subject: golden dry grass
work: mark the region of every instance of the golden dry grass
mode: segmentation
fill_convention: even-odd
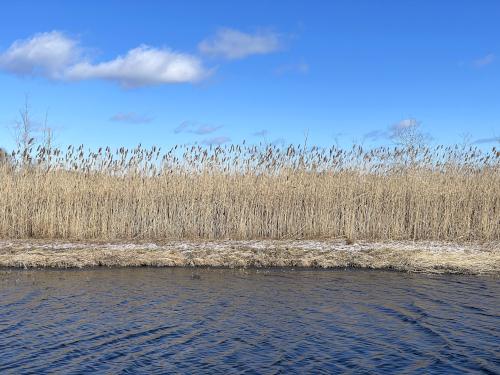
[[[16,153],[0,166],[0,238],[12,238],[122,240],[213,239],[254,239],[343,238],[359,240],[441,240],[459,242],[500,240],[500,152],[495,149],[485,153],[475,148],[450,147],[364,150],[357,145],[350,150],[289,147],[231,145],[223,148],[177,147],[163,154],[159,148],[110,151],[109,147],[92,152],[80,147],[71,147],[63,151],[40,148]]]
[[[122,267],[151,266],[155,267],[174,266],[205,267],[288,267],[342,268],[390,269],[399,271],[437,273],[500,274],[500,247],[498,242],[485,244],[471,243],[464,245],[430,242],[414,242],[354,243],[349,245],[342,241],[272,240],[248,241],[176,241],[159,244],[145,243],[113,243],[44,241],[22,240],[0,241],[0,267],[42,267],[61,268],[105,266],[110,267],[118,266]]]

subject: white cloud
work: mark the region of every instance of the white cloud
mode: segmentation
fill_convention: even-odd
[[[158,48],[142,45],[129,51],[123,56],[119,56],[109,61],[94,63],[82,56],[78,41],[69,37],[58,31],[37,34],[28,39],[15,41],[6,51],[0,54],[0,70],[19,75],[34,75],[41,76],[54,80],[75,80],[98,79],[114,81],[126,87],[130,87],[187,82],[196,82],[208,76],[211,73],[204,68],[200,59],[192,55],[173,51],[166,48]]]
[[[142,115],[133,112],[130,112],[126,113],[118,113],[114,115],[109,119],[112,121],[117,122],[121,122],[135,124],[139,124],[150,123],[153,119],[150,117]]]
[[[217,31],[216,35],[210,38],[203,40],[198,46],[201,53],[211,56],[218,57],[222,57],[228,59],[238,59],[257,54],[265,54],[273,52],[281,48],[282,43],[278,34],[268,31],[260,31],[253,34],[245,33],[234,29],[224,28]]]
[[[73,66],[69,67],[66,73],[66,78],[72,80],[101,79],[115,81],[126,87],[134,87],[150,85],[187,82],[196,82],[206,77],[208,73],[204,69],[200,60],[191,55],[175,52],[168,49],[159,49],[143,45],[129,51],[125,56],[121,56],[109,61],[95,64],[88,62],[81,62]]]
[[[59,79],[63,78],[66,67],[75,62],[80,58],[80,51],[77,41],[72,39],[57,31],[51,31],[53,32],[39,33],[28,39],[15,41],[6,51],[0,54],[0,69],[19,75],[38,75],[45,76],[52,79]]]
[[[491,53],[481,58],[477,59],[473,61],[473,65],[478,68],[480,68],[489,65],[494,62],[495,58],[495,55]]]

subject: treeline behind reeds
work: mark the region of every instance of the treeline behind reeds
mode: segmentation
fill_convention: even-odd
[[[344,238],[362,240],[414,240],[495,241],[500,239],[500,151],[494,148],[486,152],[474,147],[417,147],[364,149],[358,145],[348,149],[294,146],[284,147],[268,146],[229,145],[207,148],[196,146],[175,147],[165,152],[157,147],[150,148],[85,150],[83,146],[64,149],[33,148],[15,152],[0,161],[0,238],[82,239],[109,240],[225,239]]]

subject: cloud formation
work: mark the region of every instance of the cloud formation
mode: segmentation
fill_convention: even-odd
[[[473,65],[478,68],[481,68],[486,66],[489,65],[494,62],[495,58],[495,55],[491,53],[489,54],[473,61]]]
[[[95,64],[88,62],[81,62],[68,68],[66,72],[66,78],[72,80],[101,79],[115,81],[125,87],[136,87],[150,85],[201,81],[208,74],[203,68],[200,60],[193,56],[186,54],[175,52],[165,48],[161,49],[151,47],[146,45],[142,45],[129,51],[123,56],[119,56],[112,60]]]
[[[253,34],[243,32],[229,28],[223,28],[218,30],[214,36],[206,39],[199,43],[198,47],[200,52],[206,55],[214,57],[220,57],[231,60],[234,59],[240,59],[251,55],[262,54],[266,54],[279,50],[282,45],[280,37],[278,34],[268,31],[259,31]]]
[[[180,83],[193,83],[203,80],[214,72],[204,67],[201,58],[191,54],[174,51],[166,47],[159,48],[143,44],[123,54],[105,61],[95,61],[84,53],[87,49],[80,46],[80,41],[58,30],[36,34],[26,39],[15,40],[4,52],[0,51],[0,70],[20,76],[34,76],[43,77],[51,80],[74,81],[98,79],[115,82],[124,87],[130,88],[153,85]],[[213,36],[200,42],[198,46],[199,52],[207,56],[220,57],[230,60],[243,58],[251,55],[271,53],[281,48],[282,42],[279,34],[262,30],[252,34],[229,28],[221,28]],[[309,67],[305,64],[281,68],[287,70],[293,69],[305,73]]]
[[[231,141],[231,139],[229,137],[225,136],[217,136],[219,137],[207,138],[202,141],[202,144],[209,146],[220,145]]]
[[[69,66],[77,61],[81,58],[80,49],[77,41],[72,39],[57,31],[41,33],[36,34],[30,38],[16,41],[4,52],[0,54],[0,68],[5,71],[18,75],[23,75],[44,76],[51,79],[63,79],[65,70]]]
[[[192,55],[173,51],[167,48],[156,48],[145,45],[132,49],[125,54],[108,61],[95,63],[84,57],[78,41],[58,31],[36,34],[32,37],[24,40],[17,40],[4,52],[0,54],[0,69],[17,75],[25,75],[40,76],[53,80],[76,80],[99,79],[114,81],[125,87],[134,87],[152,85],[191,82],[197,82],[208,76],[211,73],[204,68],[200,59]]]
[[[174,133],[178,134],[183,132],[195,134],[200,135],[204,135],[212,133],[223,127],[220,125],[216,125],[218,126],[203,124],[199,124],[194,122],[188,121],[184,121],[174,129]]]
[[[135,113],[133,112],[130,112],[126,113],[118,113],[114,115],[109,119],[112,121],[117,122],[121,122],[135,124],[141,124],[150,123],[153,119],[153,118]]]

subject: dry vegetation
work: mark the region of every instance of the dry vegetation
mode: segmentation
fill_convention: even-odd
[[[348,268],[389,269],[410,272],[487,274],[500,275],[500,250],[497,243],[470,243],[459,245],[425,241],[421,242],[360,242],[348,245],[343,241],[280,240],[224,241],[169,241],[165,243],[132,243],[121,242],[113,243],[30,240],[0,240],[0,267],[53,267],[57,268],[105,266],[109,267],[120,266],[125,267],[145,266],[162,267],[166,266],[211,267],[284,267]]]
[[[297,146],[284,147],[235,145],[209,148],[194,146],[176,147],[164,153],[158,147],[112,150],[108,148],[90,151],[81,146],[62,150],[32,146],[31,139],[26,141],[23,149],[0,159],[0,238],[12,238],[122,240],[215,239],[261,239],[340,238],[375,241],[384,240],[439,240],[459,242],[500,240],[500,152],[496,149],[484,152],[476,148],[452,147],[412,147],[365,149],[357,145],[348,150]]]

